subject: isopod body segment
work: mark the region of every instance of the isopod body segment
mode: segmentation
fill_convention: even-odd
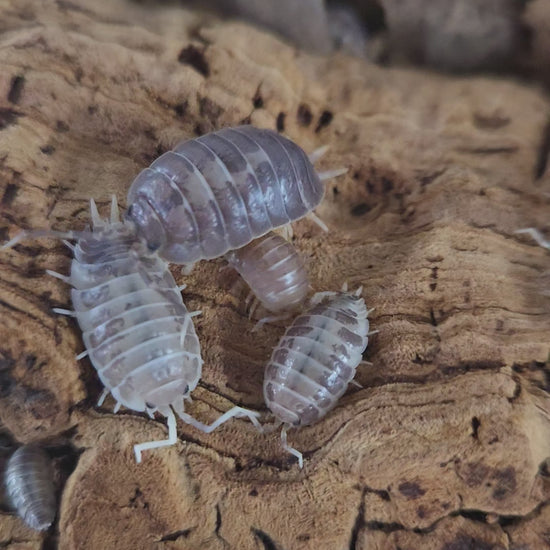
[[[53,470],[49,456],[40,447],[33,445],[26,445],[17,449],[9,459],[4,476],[6,491],[12,505],[24,522],[33,529],[41,531],[48,529],[53,522],[56,514],[56,504],[55,489],[53,479]]]
[[[191,264],[199,260],[216,258],[235,248],[239,248],[270,231],[307,215],[320,203],[324,192],[324,186],[305,152],[296,144],[273,131],[248,126],[226,128],[179,144],[174,149],[162,155],[136,177],[129,190],[126,217],[134,222],[140,235],[167,261],[179,264]],[[326,176],[331,177],[343,172],[337,171]]]
[[[367,346],[369,330],[368,312],[359,290],[355,292],[320,292],[312,298],[312,307],[295,319],[276,346],[266,367],[263,386],[265,402],[276,418],[283,423],[282,439],[284,449],[298,457],[301,468],[303,459],[300,452],[286,444],[286,430],[290,427],[306,426],[319,420],[333,408],[355,376],[356,368],[362,360],[362,355]]]
[[[255,240],[241,248],[228,252],[225,257],[230,265],[236,270],[247,283],[256,297],[268,311],[276,313],[293,311],[303,303],[309,290],[309,280],[304,261],[292,244],[275,233],[271,232],[266,235]]]

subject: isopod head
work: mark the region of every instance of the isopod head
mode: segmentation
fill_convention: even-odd
[[[131,204],[125,214],[125,218],[135,224],[139,234],[146,237],[147,246],[152,252],[162,248],[166,243],[167,239],[165,230],[160,222],[154,209],[142,198],[138,198],[135,202]]]

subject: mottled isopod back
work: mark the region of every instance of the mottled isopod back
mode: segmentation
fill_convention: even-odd
[[[298,458],[299,466],[303,466],[303,454],[287,444],[287,428],[310,425],[319,420],[333,408],[355,376],[356,368],[362,360],[362,355],[368,344],[369,325],[367,309],[358,289],[355,293],[341,292],[324,292],[316,294],[311,300],[312,306],[307,312],[298,316],[287,330],[274,350],[271,358],[266,367],[263,386],[265,402],[279,422],[283,424],[281,439],[283,448]]]
[[[127,218],[134,222],[138,232],[153,250],[158,250],[160,256],[171,263],[190,264],[202,259],[216,258],[235,248],[239,248],[274,228],[280,227],[305,216],[322,201],[324,186],[304,151],[293,142],[272,131],[248,126],[241,126],[236,128],[228,128],[180,143],[175,149],[162,155],[136,177],[129,190]]]
[[[134,234],[132,225],[123,223],[96,225],[93,233],[78,240],[75,246],[70,278],[72,303],[90,359],[103,383],[117,401],[126,407],[138,411],[149,409],[158,410],[167,416],[169,405],[180,405],[186,395],[196,387],[201,373],[200,346],[190,316],[166,262],[148,250]]]
[[[354,378],[357,367],[362,360],[362,355],[368,344],[369,323],[364,300],[352,293],[321,293],[322,300],[296,319],[287,330],[274,350],[265,372],[264,385],[264,395],[267,406],[280,421],[291,426],[304,426],[317,421],[333,408],[346,389],[349,382]]]

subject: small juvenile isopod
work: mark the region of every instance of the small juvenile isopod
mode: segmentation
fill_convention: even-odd
[[[228,128],[180,143],[175,149],[162,155],[136,177],[128,193],[126,218],[134,222],[138,232],[148,244],[151,250],[158,250],[159,255],[167,261],[179,264],[192,264],[198,260],[216,258],[235,248],[239,248],[275,228],[286,225],[309,214],[319,205],[324,193],[323,180],[342,174],[347,170],[336,170],[317,174],[311,163],[321,156],[326,148],[314,152],[309,158],[299,146],[273,131],[249,126]]]
[[[310,425],[328,413],[335,405],[353,379],[368,343],[369,328],[368,313],[359,288],[355,293],[343,292],[324,292],[313,295],[311,308],[297,317],[276,346],[266,367],[263,387],[265,402],[274,415],[283,426],[281,434],[283,448],[298,458],[300,468],[303,464],[303,458],[301,453],[287,444],[287,428]]]
[[[15,510],[27,525],[33,529],[41,531],[48,529],[53,522],[56,514],[55,489],[53,479],[53,470],[49,456],[40,448],[34,445],[26,445],[17,449],[9,459],[5,473],[5,484],[8,497]]]
[[[74,254],[69,277],[50,271],[48,272],[72,286],[71,294],[74,311],[55,309],[59,313],[75,316],[82,331],[86,350],[78,358],[88,355],[106,389],[98,404],[102,403],[109,391],[116,401],[115,413],[121,405],[136,411],[147,411],[151,417],[156,410],[168,418],[168,440],[145,442],[134,446],[136,460],[140,463],[142,451],[174,444],[177,439],[175,411],[182,420],[208,433],[233,416],[246,416],[258,426],[257,413],[238,407],[233,407],[208,427],[184,412],[184,401],[198,384],[202,368],[199,342],[192,321],[193,313],[189,313],[182,300],[181,288],[176,285],[165,260],[149,250],[146,244],[136,235],[133,223],[119,222],[116,201],[113,196],[110,223],[100,219],[93,199],[91,205],[93,227],[91,232],[50,233],[54,235],[77,239],[76,246],[66,242]],[[14,244],[26,236],[48,235],[48,231],[36,231],[18,236],[5,246]]]
[[[261,322],[283,318],[280,314],[291,312],[299,307],[306,298],[309,288],[309,278],[303,260],[293,245],[275,233],[271,232],[266,235],[255,240],[242,248],[230,251],[225,256],[230,266],[234,268],[248,284],[252,292],[263,306],[269,311],[280,315],[262,319]]]

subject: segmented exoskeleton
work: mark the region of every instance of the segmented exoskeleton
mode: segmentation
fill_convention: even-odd
[[[44,450],[34,445],[26,445],[17,449],[9,459],[4,476],[7,495],[17,513],[30,528],[41,531],[48,529],[53,522],[56,514],[55,489],[53,479],[53,470],[50,459]]]
[[[129,190],[126,217],[134,222],[138,232],[153,250],[157,250],[160,256],[170,262],[181,264],[192,264],[198,260],[215,258],[242,246],[276,228],[310,214],[320,204],[324,191],[322,180],[342,174],[347,170],[338,170],[317,174],[311,163],[322,155],[326,147],[309,156],[293,142],[272,131],[248,126],[241,126],[236,128],[228,128],[180,143],[175,149],[162,155],[136,177]]]
[[[237,271],[250,287],[252,292],[267,310],[276,314],[283,314],[295,310],[305,301],[309,288],[309,278],[302,258],[292,244],[275,233],[271,232],[266,235],[253,241],[244,247],[228,252],[225,257],[230,265]],[[286,315],[263,318],[261,322],[287,317]]]
[[[208,433],[233,416],[247,416],[257,425],[257,413],[235,406],[208,427],[184,412],[184,401],[198,384],[202,365],[199,342],[191,319],[197,312],[189,313],[182,300],[181,289],[176,284],[165,261],[148,249],[147,245],[136,233],[132,223],[118,221],[118,208],[113,196],[110,223],[106,222],[99,217],[95,203],[91,201],[93,231],[87,232],[51,233],[78,240],[75,245],[66,242],[74,254],[69,278],[52,271],[48,272],[72,286],[71,294],[74,311],[56,309],[56,312],[75,316],[82,330],[86,351],[77,357],[88,355],[106,389],[98,404],[102,404],[104,398],[110,391],[117,403],[115,413],[121,405],[136,411],[147,411],[151,417],[156,410],[168,418],[168,439],[137,444],[134,448],[137,462],[141,461],[141,451],[174,444],[177,440],[175,411],[182,420]],[[30,232],[14,239],[7,246],[34,234]],[[48,235],[47,231],[36,231],[36,236]]]
[[[287,444],[287,428],[305,426],[316,422],[334,407],[354,377],[357,367],[362,360],[362,355],[368,344],[369,327],[368,314],[364,300],[360,296],[362,288],[354,293],[344,292],[324,292],[313,295],[311,308],[297,317],[276,346],[266,367],[263,387],[266,404],[283,426],[281,435],[283,448],[298,458],[300,467],[304,464],[301,453]]]

